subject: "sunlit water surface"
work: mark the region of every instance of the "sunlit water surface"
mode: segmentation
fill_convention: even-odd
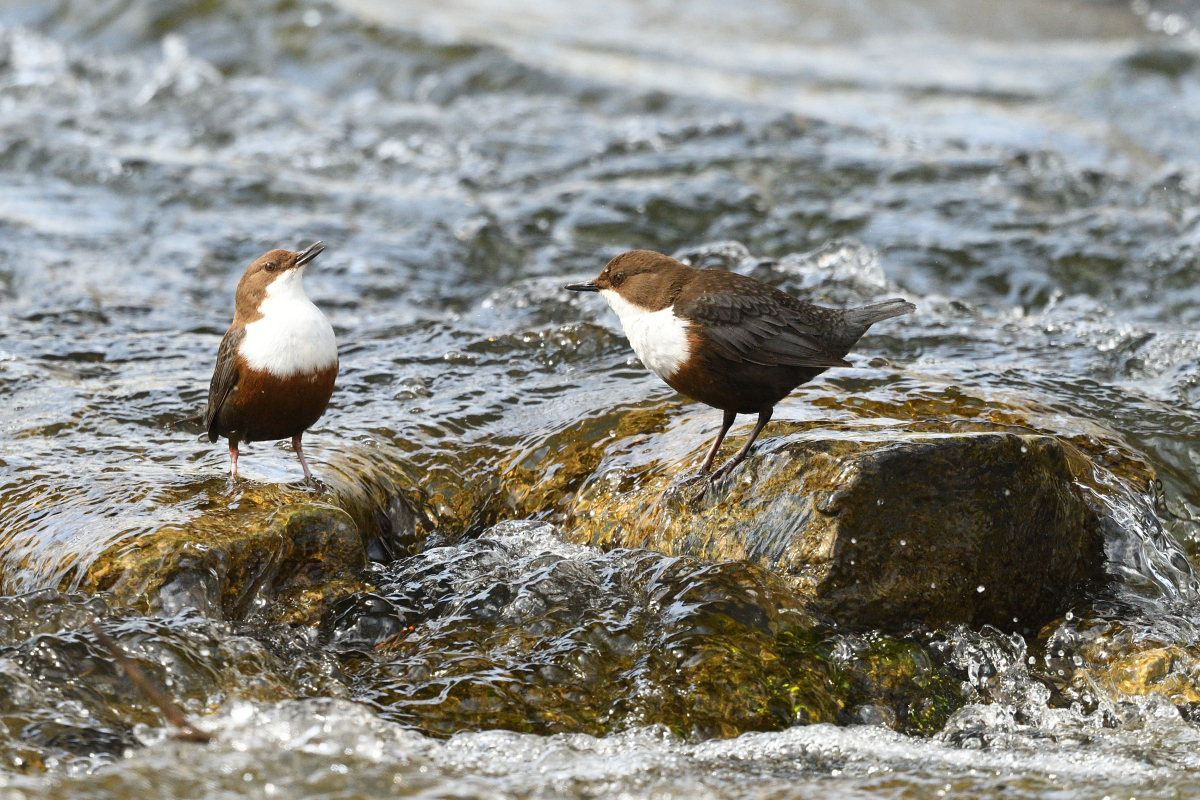
[[[1184,2],[944,3],[703,2],[584,4],[466,0],[445,3],[71,2],[0,5],[0,562],[8,598],[0,599],[0,797],[1063,797],[1190,797],[1200,793],[1200,730],[1162,696],[1069,707],[1029,670],[1024,640],[960,630],[941,633],[977,699],[929,739],[875,727],[816,725],[726,739],[681,738],[654,724],[602,736],[467,730],[436,739],[342,674],[337,654],[290,631],[241,628],[193,614],[141,618],[69,592],[104,547],[238,503],[242,489],[225,483],[225,450],[165,425],[199,410],[240,271],[267,248],[327,242],[305,283],[340,337],[342,368],[331,409],[307,439],[318,472],[345,474],[380,461],[436,471],[447,453],[477,452],[478,474],[496,474],[540,457],[540,444],[586,420],[624,410],[665,409],[690,448],[716,428],[712,412],[679,416],[680,400],[637,363],[603,303],[556,288],[631,246],[668,251],[737,239],[754,258],[776,259],[849,236],[870,247],[863,269],[830,281],[833,296],[903,292],[921,309],[864,339],[853,370],[829,373],[778,407],[776,419],[821,420],[811,399],[899,384],[928,394],[1034,407],[1066,434],[1087,422],[1117,435],[1153,463],[1164,483],[1166,528],[1192,557],[1200,553],[1200,412],[1200,148],[1200,7]],[[169,740],[142,699],[95,694],[110,666],[83,630],[96,614],[183,686],[217,739],[204,748]],[[541,582],[548,553],[598,575],[629,575],[641,564],[563,544],[538,526],[512,529],[499,564],[514,587]],[[1186,646],[1200,643],[1186,569],[1168,570],[1126,620],[1141,637]],[[421,566],[477,589],[472,542],[454,543],[470,531],[446,531]],[[240,464],[250,483],[294,483],[299,469],[285,446],[253,445]],[[639,590],[623,585],[586,598],[600,614],[627,607]],[[1149,556],[1169,563],[1170,543]]]

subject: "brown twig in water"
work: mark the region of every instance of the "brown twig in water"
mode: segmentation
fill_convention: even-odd
[[[112,638],[103,631],[97,622],[93,622],[91,628],[98,641],[107,648],[133,684],[160,709],[167,721],[177,728],[176,738],[184,741],[207,743],[212,739],[210,734],[195,727],[188,719],[176,703],[161,690],[155,686],[138,665],[129,658]]]

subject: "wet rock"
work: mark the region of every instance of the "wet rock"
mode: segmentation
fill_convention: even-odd
[[[156,686],[160,687],[192,716],[202,716],[233,697],[269,702],[311,696],[345,697],[345,687],[337,681],[336,667],[324,653],[305,645],[307,637],[285,626],[257,639],[244,634],[244,628],[186,612],[167,619],[110,611],[99,597],[44,591],[0,599],[0,740],[0,764],[21,771],[40,770],[72,762],[78,769],[91,769],[139,747],[153,732],[134,733],[137,725],[159,730],[165,725],[157,707],[132,683],[91,630],[96,619]]]
[[[1153,693],[1162,694],[1177,705],[1187,705],[1200,703],[1200,692],[1195,684],[1200,675],[1200,665],[1194,655],[1177,646],[1154,648],[1122,658],[1095,676],[1096,684],[1115,698],[1126,696],[1144,696]]]
[[[204,518],[192,527],[164,529],[124,546],[111,547],[87,570],[82,589],[109,592],[117,605],[173,615],[188,608],[222,619],[258,618],[279,623],[304,623],[315,620],[337,599],[364,588],[360,572],[365,563],[364,542],[349,513],[336,507],[306,503],[293,503],[275,507],[267,500],[264,508],[233,520],[218,514]]]
[[[917,645],[880,636],[852,644],[836,641],[813,620],[794,591],[777,576],[758,566],[735,563],[714,564],[641,550],[602,551],[567,544],[554,527],[531,521],[500,524],[473,542],[431,550],[387,567],[378,577],[378,590],[341,601],[321,622],[321,637],[339,650],[355,696],[377,708],[383,716],[431,734],[448,735],[461,730],[502,728],[540,733],[581,732],[602,735],[633,726],[662,724],[679,734],[698,739],[851,719],[851,708],[877,705],[897,729],[918,732],[934,729],[936,715],[961,704],[959,682]]]
[[[929,735],[941,730],[952,713],[960,707],[964,700],[960,680],[945,666],[934,659],[928,649],[913,641],[883,637],[867,637],[864,641],[851,646],[852,655],[841,662],[851,688],[850,701],[855,704],[839,718],[840,723],[878,725],[908,732]]]
[[[572,514],[571,539],[597,546],[649,547],[668,554],[757,563],[782,575],[806,598],[808,608],[843,626],[896,630],[917,623],[933,626],[959,622],[994,625],[1005,630],[1033,628],[1057,616],[1105,576],[1101,513],[1084,486],[1093,465],[1073,446],[1053,437],[997,432],[939,434],[878,430],[869,432],[802,432],[765,441],[746,463],[697,502],[694,488],[659,474],[629,487],[596,480],[580,494]]]
[[[1194,643],[1194,637],[1179,629],[1178,622],[1164,616],[1165,628],[1173,628],[1174,637],[1141,623],[1108,619],[1093,615],[1080,619],[1072,615],[1047,628],[1040,658],[1035,658],[1044,679],[1059,695],[1063,704],[1077,703],[1089,709],[1158,694],[1180,707],[1193,707],[1200,704],[1200,653]]]

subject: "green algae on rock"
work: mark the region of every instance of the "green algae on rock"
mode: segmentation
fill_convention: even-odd
[[[375,706],[383,716],[434,735],[499,728],[547,734],[573,732],[601,735],[641,725],[661,724],[688,738],[732,737],[748,731],[779,730],[795,724],[861,721],[853,714],[866,705],[883,710],[883,723],[905,731],[930,732],[962,702],[959,681],[919,645],[880,635],[860,645],[843,645],[835,634],[817,625],[793,589],[777,576],[757,565],[734,562],[714,564],[642,550],[600,550],[565,543],[555,527],[537,522],[507,522],[457,547],[435,548],[376,573],[377,590],[342,600],[321,622],[321,639],[338,651],[354,697]]]
[[[807,600],[809,609],[845,626],[898,630],[917,622],[932,626],[963,621],[1015,630],[1036,627],[1058,615],[1104,576],[1104,544],[1099,513],[1079,483],[1090,469],[1088,460],[1070,445],[1052,437],[999,432],[935,433],[860,429],[855,431],[807,432],[766,441],[733,477],[712,487],[700,502],[689,485],[672,484],[663,473],[616,497],[601,481],[582,491],[573,512],[572,540],[603,546],[644,546],[672,554],[755,562],[781,573]]]
[[[266,506],[228,525],[215,516],[204,519],[204,524],[162,530],[123,547],[113,546],[92,564],[83,581],[84,590],[109,592],[117,604],[151,612],[175,613],[191,607],[218,618],[241,619],[252,616],[275,622],[305,623],[314,620],[336,599],[363,588],[360,571],[366,561],[363,540],[348,512],[331,506],[295,502],[273,507],[269,501]],[[274,502],[280,499],[272,492],[266,493]]]
[[[387,449],[347,448],[323,469],[321,490],[299,485],[240,481],[231,483],[216,477],[190,487],[186,504],[199,510],[190,520],[168,523],[110,543],[91,556],[83,551],[69,567],[59,567],[61,589],[107,592],[113,603],[152,613],[174,613],[191,607],[217,619],[253,619],[300,624],[314,623],[332,602],[364,587],[362,569],[368,558],[382,562],[419,551],[433,526],[426,498],[405,471],[413,467]]]

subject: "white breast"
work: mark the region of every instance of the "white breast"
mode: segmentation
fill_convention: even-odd
[[[670,378],[690,356],[690,346],[687,334],[687,322],[675,316],[672,306],[652,312],[625,300],[617,293],[611,290],[602,290],[601,294],[617,314],[634,351],[645,366],[664,380]]]
[[[326,317],[309,299],[303,290],[302,277],[303,267],[287,271],[268,286],[265,298],[258,307],[262,318],[245,326],[245,337],[239,347],[239,353],[252,369],[266,371],[277,377],[286,377],[323,370],[337,365],[338,355],[334,332]]]

